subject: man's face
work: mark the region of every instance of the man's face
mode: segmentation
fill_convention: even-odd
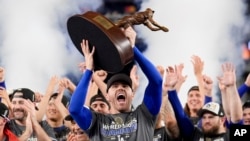
[[[24,120],[24,118],[25,118],[27,114],[23,107],[24,105],[24,100],[26,100],[20,97],[13,97],[12,102],[13,109],[12,107],[12,109],[14,118],[17,120]],[[14,94],[16,95],[14,96],[18,95],[22,95],[23,94],[18,92]]]
[[[210,113],[204,113],[202,117],[202,129],[204,134],[210,136],[208,135],[213,135],[218,133],[220,126],[224,124],[223,123],[222,118],[221,118],[218,116],[216,116]]]
[[[53,97],[49,102],[48,105],[46,113],[46,117],[50,120],[55,122],[61,119],[62,117],[57,107],[55,105]]]
[[[96,100],[98,101],[94,101],[90,106],[94,111],[99,113],[108,114],[109,112],[109,108],[107,104],[108,103],[102,102],[104,101],[100,101]]]
[[[250,125],[250,108],[245,108],[243,111],[243,124],[246,125]]]
[[[120,82],[114,82],[108,90],[107,98],[109,102],[110,103],[112,108],[120,112],[129,112],[131,109],[132,100],[134,96],[134,95],[131,88],[127,84]]]

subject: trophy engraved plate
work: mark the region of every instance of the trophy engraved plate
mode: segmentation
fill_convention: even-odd
[[[80,53],[83,54],[81,50],[81,43],[83,39],[88,40],[90,49],[90,51],[94,45],[95,47],[94,60],[95,70],[102,69],[110,73],[115,73],[121,71],[124,67],[126,65],[133,61],[134,55],[133,50],[129,41],[120,28],[122,27],[127,28],[125,27],[131,26],[135,24],[143,24],[153,31],[161,30],[167,32],[168,29],[156,23],[152,18],[154,11],[148,8],[145,12],[139,12],[134,15],[126,16],[115,24],[111,21],[102,15],[96,12],[90,11],[83,14],[78,14],[73,16],[68,19],[67,24],[68,32],[71,39],[74,44]],[[151,23],[152,25],[148,24]]]
[[[112,27],[113,27],[112,23],[111,23],[107,20],[101,16],[99,15],[94,18],[92,19],[101,25],[107,30],[111,28]]]

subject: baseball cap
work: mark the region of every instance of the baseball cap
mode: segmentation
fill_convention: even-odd
[[[31,90],[27,88],[18,88],[20,89],[15,89],[12,94],[12,98],[15,97],[20,97],[25,99],[29,99],[31,102],[35,102],[35,93]],[[19,96],[15,95],[18,91],[19,92],[23,94],[21,95],[17,95]]]
[[[202,107],[202,108],[198,113],[199,117],[203,117],[201,116],[205,113],[211,113],[217,116],[223,117],[224,115],[225,117],[225,114],[222,106],[220,106],[222,105],[215,102],[210,102],[206,104]]]
[[[25,88],[18,88],[20,89],[15,89],[13,92],[11,98],[12,96],[12,99],[16,97],[18,98],[22,98],[32,101],[30,102],[35,102],[35,94],[31,89]],[[16,95],[16,93],[22,93],[22,95]],[[35,109],[38,110],[37,106],[35,106]]]
[[[90,100],[90,106],[93,102],[98,101],[100,101],[105,102],[108,106],[110,110],[110,106],[109,103],[106,99],[102,94],[97,94],[93,96],[92,96]]]
[[[108,80],[107,85],[107,92],[108,90],[111,86],[113,83],[118,82],[123,82],[127,84],[132,88],[132,81],[129,76],[123,73],[117,73],[119,74],[115,74]]]
[[[0,104],[0,116],[8,120],[9,122],[8,114],[9,116],[9,111],[7,106],[5,104],[1,103]]]
[[[70,101],[64,94],[61,101],[63,105],[67,108],[68,108]],[[51,98],[56,98],[58,95],[58,93],[56,92],[51,95],[49,100],[53,99]]]

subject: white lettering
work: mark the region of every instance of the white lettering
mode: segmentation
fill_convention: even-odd
[[[247,130],[245,129],[236,129],[235,134],[234,132],[234,136],[242,136],[247,133]]]

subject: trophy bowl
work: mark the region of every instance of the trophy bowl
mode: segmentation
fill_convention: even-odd
[[[83,55],[81,48],[81,43],[83,39],[88,40],[90,49],[90,51],[94,45],[95,47],[94,60],[95,70],[102,69],[110,73],[115,73],[120,71],[129,63],[133,60],[133,56],[134,54],[130,42],[118,26],[117,26],[111,21],[102,15],[96,12],[89,11],[81,15],[75,15],[69,18],[67,22],[67,26],[69,35],[73,43],[76,47],[79,52]]]

